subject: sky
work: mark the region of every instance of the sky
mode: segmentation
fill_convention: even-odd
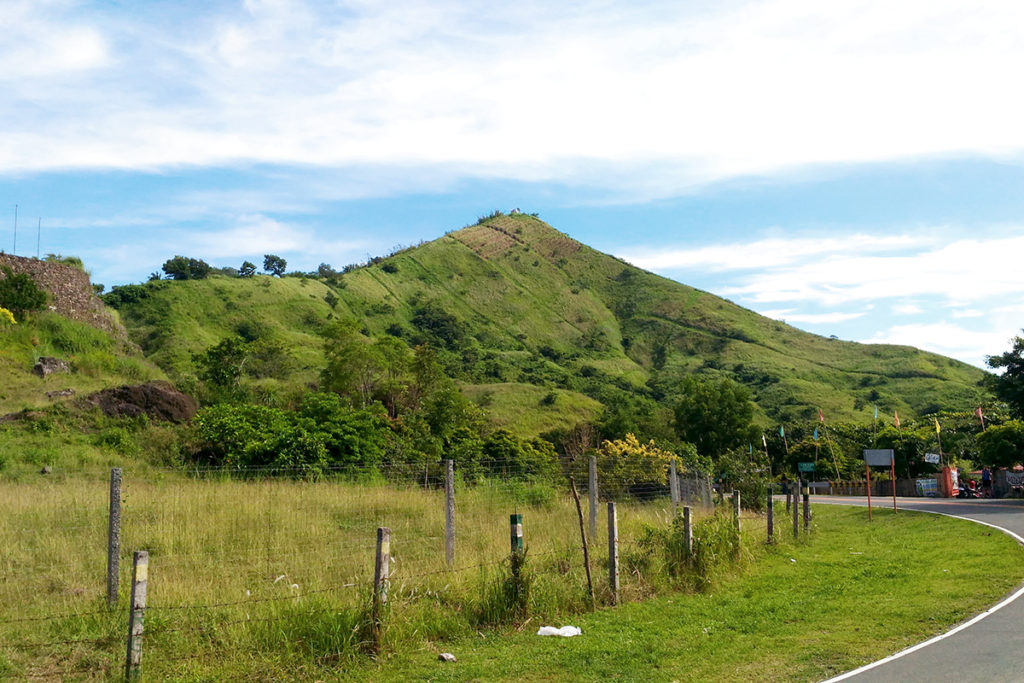
[[[288,259],[289,269],[312,270],[325,261],[336,268],[440,236],[496,209],[530,212],[586,244],[811,332],[862,342],[909,344],[984,367],[984,356],[1004,352],[1024,324],[1024,90],[1019,86],[1024,56],[1024,4],[1016,0],[771,0],[492,2],[457,1],[317,2],[253,0],[249,2],[0,0],[0,245],[7,253],[78,255],[97,281],[108,286],[144,280],[176,253],[234,267],[272,252]]]

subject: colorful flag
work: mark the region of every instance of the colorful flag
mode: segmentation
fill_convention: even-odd
[[[874,419],[877,420],[878,418],[878,411],[877,406],[878,405],[874,406]]]
[[[823,423],[825,422],[825,418],[821,409],[819,407],[818,411],[819,415],[819,421]]]
[[[748,454],[752,454],[752,444],[748,443]]]
[[[940,426],[938,422],[937,418],[935,418],[935,430],[938,435],[940,432]]]
[[[818,430],[817,425],[814,430],[813,437],[816,442],[818,439]]]
[[[779,431],[780,437],[785,438],[784,426],[780,426]]]
[[[894,410],[894,418],[895,426],[900,427],[901,425],[900,420],[898,414],[898,412]]]

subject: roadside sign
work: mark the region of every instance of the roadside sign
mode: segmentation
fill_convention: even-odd
[[[810,473],[815,472],[816,466],[814,462],[798,462],[798,471],[802,473]]]
[[[930,453],[925,453],[924,459],[926,463],[935,464],[939,464],[941,459],[940,454]]]
[[[863,454],[864,460],[867,466],[880,466],[889,467],[894,464],[894,449],[864,449]]]

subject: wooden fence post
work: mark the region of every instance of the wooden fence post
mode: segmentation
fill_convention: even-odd
[[[110,475],[108,523],[107,590],[107,602],[109,607],[115,607],[118,601],[119,581],[120,528],[121,524],[121,494],[122,468],[112,468]]]
[[[382,645],[383,615],[383,608],[386,604],[389,580],[390,552],[390,527],[379,527],[377,531],[377,540],[373,589],[372,624],[375,651],[379,653]]]
[[[803,510],[804,532],[810,532],[811,514],[809,502],[809,485],[803,489]]]
[[[131,591],[125,678],[129,681],[137,680],[141,673],[142,646],[148,579],[148,551],[135,551],[133,557],[133,573]]]
[[[446,514],[445,539],[446,541],[446,562],[449,568],[453,566],[455,559],[455,512],[454,489],[454,464],[452,459],[445,460],[445,492]]]
[[[596,534],[598,510],[598,485],[597,462],[596,456],[590,456],[589,461],[588,493],[589,503],[589,534],[590,538],[596,538]]]
[[[767,497],[767,543],[772,544],[774,541],[774,502],[773,493],[770,486]]]
[[[670,460],[669,483],[673,514],[673,519],[677,513],[677,507],[680,501],[679,484],[675,457]]]
[[[612,601],[613,604],[619,604],[619,587],[618,553],[617,511],[615,502],[608,502],[608,532],[609,554],[609,579]]]
[[[687,564],[692,561],[693,551],[692,515],[691,506],[683,506],[683,513],[684,539]]]

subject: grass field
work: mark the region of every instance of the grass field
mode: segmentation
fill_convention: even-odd
[[[1024,577],[1020,550],[1011,540],[965,522],[908,513],[895,517],[880,511],[870,526],[861,511],[817,507],[811,537],[794,543],[781,519],[778,546],[764,546],[764,520],[745,513],[744,547],[738,564],[724,564],[699,591],[684,577],[673,578],[665,571],[664,554],[642,542],[645,527],[664,530],[671,515],[665,499],[621,505],[619,511],[624,606],[607,608],[605,525],[599,525],[593,563],[599,609],[589,615],[575,509],[565,493],[527,484],[458,487],[456,569],[444,565],[443,496],[431,471],[426,489],[418,472],[391,473],[390,480],[310,482],[275,479],[237,481],[221,477],[189,478],[167,469],[125,471],[121,604],[111,613],[104,605],[107,485],[103,471],[35,482],[0,482],[4,514],[0,519],[0,676],[81,680],[117,678],[124,656],[131,550],[147,549],[152,553],[143,669],[150,680],[329,680],[338,679],[535,680],[651,679],[656,680],[811,680],[867,661],[940,630],[993,601]],[[367,655],[367,607],[373,566],[375,529],[382,524],[392,528],[393,577],[382,657]],[[499,596],[507,578],[508,514],[523,512],[529,569],[534,577],[526,612],[513,614]],[[582,625],[583,637],[554,642],[531,635],[541,623]],[[453,651],[461,661],[446,667],[435,662],[438,651]],[[946,552],[955,537],[956,555]]]

